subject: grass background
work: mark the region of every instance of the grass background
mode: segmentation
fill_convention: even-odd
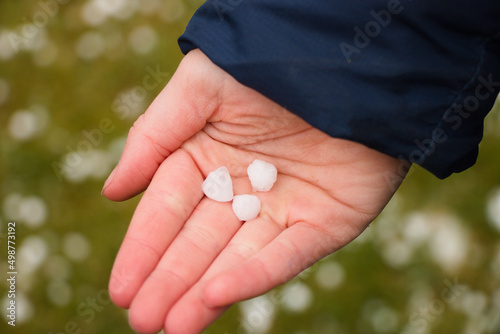
[[[0,2],[0,61],[0,193],[1,273],[7,273],[6,244],[7,222],[16,220],[17,266],[18,320],[15,328],[0,320],[0,333],[131,333],[125,313],[106,299],[108,277],[113,261],[139,197],[123,203],[112,203],[99,195],[103,182],[117,160],[128,130],[135,119],[161,90],[167,80],[128,105],[127,118],[116,110],[116,100],[141,85],[149,66],[172,74],[182,57],[175,41],[201,2],[197,0],[147,0],[140,3],[128,0],[100,1],[72,1],[56,6],[57,10],[17,52],[5,40],[6,33],[22,34],[26,24],[40,18],[41,1]],[[256,300],[235,306],[208,329],[205,333],[326,333],[426,333],[457,334],[500,333],[500,251],[499,230],[488,215],[488,209],[500,213],[500,199],[495,197],[500,188],[500,111],[497,106],[487,118],[485,135],[477,164],[471,169],[442,181],[417,167],[405,181],[392,202],[360,239],[306,271],[289,283]],[[60,180],[53,164],[68,164],[86,139],[85,131],[97,130],[102,119],[108,119],[112,128],[90,149],[91,153]],[[446,282],[457,282],[461,285],[452,301],[445,301]],[[101,21],[95,11],[100,5],[110,13]],[[6,302],[6,283],[3,279],[0,301]],[[16,138],[20,133],[28,133],[27,138]]]

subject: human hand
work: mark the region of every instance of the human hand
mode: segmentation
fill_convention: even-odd
[[[332,138],[253,90],[242,85],[214,64],[200,50],[193,50],[185,57],[169,83],[131,129],[120,162],[106,183],[102,194],[112,200],[124,200],[146,190],[137,208],[116,259],[110,278],[110,295],[116,305],[129,309],[130,324],[139,333],[154,333],[164,327],[166,333],[198,333],[211,323],[233,303],[259,295],[287,281],[318,260],[344,246],[358,236],[381,211],[393,194],[394,184],[389,185],[384,175],[397,172],[398,160],[354,142]],[[229,203],[218,203],[204,196],[200,185],[209,172],[226,165],[232,177],[235,194],[253,193],[245,169],[256,158],[272,163],[278,168],[278,179],[271,191],[255,193],[263,204],[257,219],[243,223],[237,220]]]

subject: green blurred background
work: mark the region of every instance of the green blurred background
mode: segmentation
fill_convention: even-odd
[[[7,280],[2,278],[0,301],[1,307],[0,333],[131,333],[125,312],[108,302],[107,283],[112,263],[139,198],[120,203],[109,202],[99,194],[104,180],[119,158],[128,129],[167,82],[182,57],[176,41],[201,0],[57,0],[28,1],[0,1],[0,269],[2,277],[7,277],[7,223],[16,220],[17,319],[15,328],[7,325]],[[418,333],[463,334],[500,333],[500,111],[497,106],[487,118],[485,134],[477,164],[469,170],[441,181],[420,168],[414,168],[391,203],[362,236],[350,245],[305,271],[291,282],[261,297],[236,305],[205,332],[214,334],[253,333],[299,334],[314,333]],[[154,71],[162,73],[145,86],[143,79]]]

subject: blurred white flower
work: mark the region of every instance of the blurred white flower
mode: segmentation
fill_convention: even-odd
[[[487,201],[486,211],[488,220],[491,226],[497,230],[500,234],[500,188],[497,188],[496,190],[491,193],[488,200]]]
[[[18,268],[18,271],[26,275],[33,273],[43,264],[48,254],[49,249],[44,239],[36,235],[32,235],[25,238],[21,243],[17,251],[16,263]]]
[[[143,25],[135,28],[129,35],[129,43],[132,49],[138,54],[146,54],[152,51],[156,45],[158,40],[157,34],[155,30],[151,26],[147,25]]]
[[[469,246],[467,236],[458,220],[451,216],[442,214],[433,216],[432,221],[435,226],[430,242],[430,251],[432,256],[437,263],[441,265],[445,270],[452,271],[458,268],[464,261],[467,255]]]
[[[264,295],[238,303],[242,315],[240,327],[241,325],[247,334],[260,334],[268,332],[272,325],[275,315],[276,304],[266,295]]]
[[[292,282],[285,285],[282,289],[283,297],[282,299],[283,303],[283,307],[291,311],[298,312],[302,312],[308,309],[312,305],[313,299],[313,294],[310,287],[306,284],[301,282]]]
[[[345,279],[345,272],[342,266],[336,262],[332,261],[324,262],[319,264],[319,267],[315,275],[315,279],[317,283],[322,289],[327,290],[332,290],[337,288],[342,285]]]
[[[80,233],[74,232],[66,234],[63,238],[63,243],[62,245],[64,254],[72,260],[78,261],[82,261],[88,258],[91,252],[91,246],[89,241],[87,237]]]
[[[96,32],[85,32],[77,41],[75,47],[75,51],[78,57],[84,60],[93,60],[101,56],[105,49],[106,45],[105,41],[103,37],[100,33]]]
[[[48,284],[46,292],[48,298],[54,305],[59,306],[65,306],[71,301],[72,295],[72,288],[67,282],[63,280],[57,279],[58,280],[53,280]]]

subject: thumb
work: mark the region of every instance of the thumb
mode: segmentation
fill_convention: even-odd
[[[186,55],[168,84],[156,98],[144,114],[139,117],[130,130],[123,153],[118,164],[106,181],[102,192],[104,196],[112,200],[124,200],[136,195],[141,192],[147,187],[160,164],[187,139],[203,128],[207,120],[218,108],[218,102],[217,95],[222,83],[223,71],[215,65],[199,50],[193,50]]]

